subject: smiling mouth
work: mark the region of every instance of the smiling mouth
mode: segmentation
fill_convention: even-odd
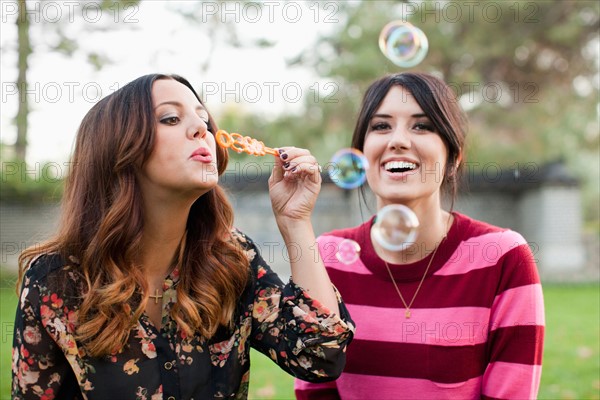
[[[393,173],[402,173],[412,171],[418,168],[417,164],[411,162],[401,161],[391,161],[384,164],[383,166],[386,171]]]

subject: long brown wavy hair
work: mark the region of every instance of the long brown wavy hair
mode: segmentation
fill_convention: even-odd
[[[148,300],[148,286],[142,268],[133,261],[140,247],[143,225],[141,192],[135,174],[144,165],[154,146],[156,130],[152,91],[155,80],[173,79],[187,86],[201,103],[199,96],[188,81],[177,75],[150,74],[140,77],[98,102],[83,119],[78,131],[69,174],[65,182],[61,219],[57,234],[49,241],[26,249],[19,257],[19,288],[25,272],[35,258],[42,254],[59,253],[66,260],[74,255],[79,261],[79,267],[85,286],[78,317],[77,337],[84,345],[88,354],[98,356],[113,354],[126,344],[130,330],[142,314]],[[232,323],[237,300],[249,279],[248,260],[241,248],[231,238],[233,210],[223,189],[218,185],[195,201],[191,208],[187,223],[187,232],[180,250],[179,264],[180,280],[177,287],[177,301],[171,312],[179,327],[189,335],[196,331],[209,339],[220,326]],[[227,151],[217,146],[218,174],[224,174],[228,161]],[[217,125],[209,114],[209,132],[216,133]]]

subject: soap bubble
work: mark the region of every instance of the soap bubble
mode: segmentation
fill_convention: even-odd
[[[368,167],[368,162],[365,156],[358,149],[350,148],[342,149],[336,152],[330,161],[330,165],[328,169],[328,173],[332,181],[333,182],[340,187],[346,189],[352,189],[360,186],[366,181],[366,171]]]
[[[417,235],[417,230],[419,223],[417,216],[409,207],[399,204],[392,204],[384,207],[378,212],[374,223],[371,229],[372,235],[379,245],[388,250],[393,251],[400,251],[405,249],[407,245],[413,243]]]
[[[405,68],[413,67],[419,64],[426,56],[429,47],[428,40],[424,32],[419,28],[407,22],[401,21],[392,21],[385,26],[380,33],[379,38],[379,46],[384,55],[397,66]]]
[[[360,245],[353,240],[349,239],[344,239],[339,243],[337,252],[336,253],[336,258],[341,262],[345,264],[351,264],[355,262],[359,258],[360,254]]]

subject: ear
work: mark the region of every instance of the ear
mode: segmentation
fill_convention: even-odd
[[[458,168],[462,161],[463,157],[463,152],[461,151],[458,155],[456,159],[454,167],[455,167],[455,170],[458,169]]]
[[[459,167],[462,161],[463,155],[461,151],[456,158],[455,163],[454,161],[453,165],[448,164],[448,177],[453,180],[456,176]]]

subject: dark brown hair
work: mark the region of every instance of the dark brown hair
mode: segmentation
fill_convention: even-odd
[[[156,129],[152,92],[153,83],[158,80],[173,79],[187,86],[201,103],[200,98],[188,81],[177,75],[150,74],[140,77],[98,102],[83,119],[78,131],[69,175],[66,179],[59,230],[55,237],[46,243],[26,249],[19,258],[19,282],[33,260],[39,255],[58,252],[67,260],[71,255],[79,259],[79,270],[85,283],[83,299],[79,310],[77,334],[91,356],[109,355],[125,345],[130,331],[144,310],[149,294],[143,270],[133,261],[139,249],[143,229],[142,200],[136,174],[148,158],[154,146]],[[245,287],[248,277],[248,260],[241,249],[231,239],[233,210],[222,188],[217,186],[196,200],[190,211],[179,262],[180,281],[177,287],[177,302],[170,312],[180,328],[189,334],[196,330],[206,337],[212,336],[220,325],[226,325],[231,322],[237,300]],[[228,163],[227,151],[217,146],[218,173],[223,175]],[[209,114],[208,131],[215,133],[218,126]]]
[[[410,92],[425,114],[429,118],[448,149],[447,162],[441,189],[450,195],[453,205],[457,192],[458,182],[464,163],[463,155],[467,126],[466,116],[458,104],[456,96],[447,84],[440,79],[430,74],[410,72],[396,74],[388,75],[378,79],[369,86],[364,95],[361,107],[352,138],[351,146],[362,151],[369,124],[374,114],[391,88],[396,85],[404,88]]]

